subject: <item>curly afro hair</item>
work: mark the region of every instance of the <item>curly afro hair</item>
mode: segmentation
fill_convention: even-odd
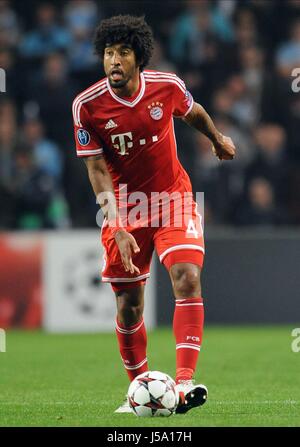
[[[121,43],[130,45],[134,52],[141,71],[145,68],[151,58],[154,45],[154,41],[152,31],[148,24],[145,21],[143,16],[139,17],[128,15],[118,15],[101,21],[100,25],[97,27],[94,40],[95,53],[103,60],[104,51],[106,46]]]

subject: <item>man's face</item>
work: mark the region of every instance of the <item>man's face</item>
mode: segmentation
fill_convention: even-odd
[[[125,44],[117,44],[106,47],[104,53],[104,69],[109,81],[111,87],[118,89],[118,88],[122,88],[131,80],[138,69],[134,52],[130,47]]]

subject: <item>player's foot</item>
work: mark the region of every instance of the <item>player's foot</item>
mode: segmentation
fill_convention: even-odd
[[[185,413],[191,409],[202,405],[207,401],[208,391],[205,385],[201,384],[195,384],[193,380],[182,380],[175,386],[179,394],[179,403],[176,410],[176,413]]]
[[[115,411],[115,413],[132,413],[132,411],[129,405],[128,398],[126,397],[124,401]]]

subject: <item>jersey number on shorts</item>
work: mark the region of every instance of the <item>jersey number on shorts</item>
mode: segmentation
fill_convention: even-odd
[[[197,230],[196,229],[194,221],[191,219],[189,219],[188,226],[186,232],[187,236],[188,234],[192,234],[195,238],[198,238],[199,234]]]

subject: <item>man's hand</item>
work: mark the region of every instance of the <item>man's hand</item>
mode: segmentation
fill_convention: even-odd
[[[194,102],[192,109],[183,119],[187,124],[193,127],[201,132],[211,140],[213,144],[212,150],[216,156],[221,160],[232,160],[235,155],[235,147],[230,137],[227,137],[221,134],[216,128],[212,120],[204,108],[198,103]]]
[[[218,160],[231,160],[234,158],[236,149],[234,144],[231,138],[220,134],[216,142],[213,144],[212,149],[213,153],[220,159]]]
[[[119,230],[115,235],[115,239],[118,246],[124,268],[126,272],[130,270],[130,273],[135,273],[140,274],[140,270],[133,264],[132,259],[132,255],[136,253],[140,252],[140,248],[139,248],[135,239],[130,233],[125,230]]]

